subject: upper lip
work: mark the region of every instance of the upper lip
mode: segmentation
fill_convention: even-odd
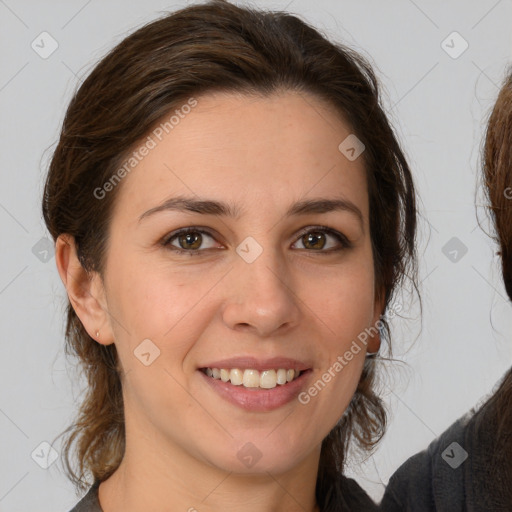
[[[266,358],[264,359],[251,356],[240,356],[232,358],[214,361],[201,366],[199,368],[238,369],[242,370],[249,369],[254,369],[260,371],[272,369],[293,369],[298,371],[302,371],[311,368],[311,365],[306,362],[291,358],[281,357]]]

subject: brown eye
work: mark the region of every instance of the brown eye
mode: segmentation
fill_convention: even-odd
[[[190,255],[203,253],[207,249],[211,249],[215,248],[215,238],[209,232],[198,229],[186,228],[173,233],[162,242],[164,246],[179,253],[186,253]]]
[[[180,235],[177,239],[179,244],[182,249],[196,250],[200,248],[202,241],[202,235],[198,232],[192,232]]]
[[[351,242],[342,234],[330,228],[325,228],[319,227],[317,228],[309,228],[309,230],[301,232],[302,234],[295,244],[300,243],[304,246],[297,248],[307,250],[311,252],[316,251],[321,254],[344,250],[352,247]]]
[[[311,232],[303,236],[302,239],[304,246],[308,249],[312,249],[316,250],[323,249],[326,243],[326,234],[318,231],[314,231],[316,232]]]

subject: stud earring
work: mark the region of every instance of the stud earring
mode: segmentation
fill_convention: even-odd
[[[99,331],[96,331],[96,337],[99,338]]]

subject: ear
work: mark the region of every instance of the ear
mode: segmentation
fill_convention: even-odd
[[[105,346],[115,342],[110,325],[104,286],[100,275],[96,272],[87,272],[78,259],[74,237],[65,233],[57,238],[55,250],[55,260],[60,277],[67,291],[68,297],[73,308],[87,332],[94,339]]]
[[[372,323],[372,328],[371,332],[375,331],[380,323],[384,309],[384,304],[385,290],[376,290],[375,297],[374,309],[374,313]],[[367,353],[371,354],[379,351],[381,343],[380,331],[368,337],[367,348]]]

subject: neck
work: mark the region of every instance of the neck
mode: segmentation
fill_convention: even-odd
[[[180,510],[190,512],[231,512],[247,509],[253,512],[318,512],[314,494],[314,485],[308,484],[300,473],[275,475],[270,474],[249,476],[209,469],[200,473],[196,472],[194,477],[183,470],[171,472],[167,469],[165,475],[147,468],[137,468],[124,461],[121,467],[107,480],[99,485],[99,501],[104,512],[133,512],[143,510]]]
[[[180,510],[186,512],[233,512],[246,509],[256,512],[317,512],[315,491],[320,452],[319,448],[308,455],[298,464],[290,469],[282,472],[262,471],[250,474],[237,473],[219,468],[192,456],[182,448],[168,443],[155,435],[131,436],[128,427],[126,449],[122,462],[114,474],[99,486],[99,500],[103,512],[134,512],[142,510]]]

